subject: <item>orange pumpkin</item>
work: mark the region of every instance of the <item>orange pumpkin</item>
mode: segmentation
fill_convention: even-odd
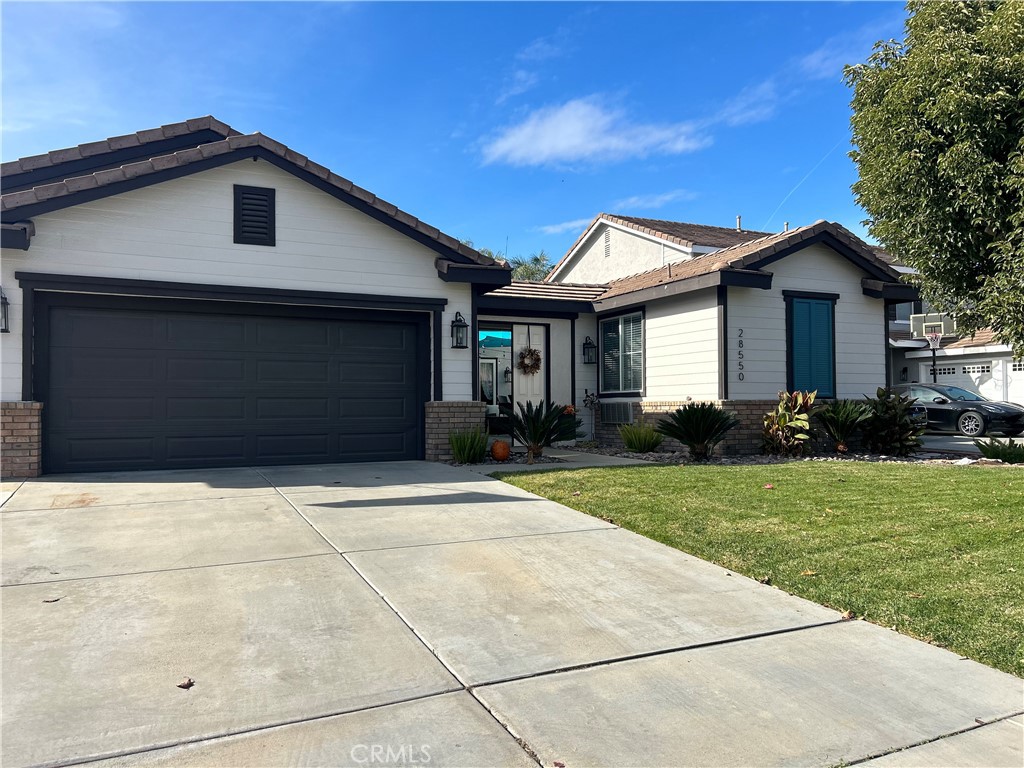
[[[508,442],[503,440],[495,440],[491,447],[491,456],[496,461],[503,462],[509,459],[510,453],[510,446]]]

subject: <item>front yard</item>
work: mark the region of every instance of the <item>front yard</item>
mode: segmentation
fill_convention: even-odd
[[[554,471],[502,476],[505,481],[754,578],[767,581],[784,590],[936,644],[1018,676],[1024,676],[1024,470],[999,467],[936,467],[895,464],[799,462],[764,466],[658,466]]]

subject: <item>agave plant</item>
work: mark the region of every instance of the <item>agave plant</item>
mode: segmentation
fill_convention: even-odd
[[[869,415],[863,426],[864,439],[868,450],[874,453],[902,456],[908,456],[921,446],[920,436],[924,430],[924,426],[915,424],[912,418],[912,408],[916,400],[899,394],[887,388],[881,387],[876,390],[876,397],[866,399]]]
[[[711,403],[689,403],[669,414],[668,418],[660,420],[655,428],[658,433],[674,439],[686,446],[693,461],[700,462],[709,460],[715,446],[725,437],[726,433],[740,423],[735,414],[726,411]]]
[[[505,411],[510,418],[512,436],[527,447],[528,463],[533,463],[535,458],[542,456],[544,448],[555,442],[572,440],[582,436],[582,419],[576,418],[574,407],[561,405],[548,401],[542,401],[536,405],[529,401],[525,403],[517,403],[518,412],[506,407]]]
[[[795,391],[791,392],[779,391],[779,405],[763,417],[763,451],[770,455],[797,456],[802,453],[804,445],[810,438],[810,417],[817,391],[811,392]]]
[[[869,418],[870,412],[866,404],[852,400],[837,400],[820,409],[813,414],[824,430],[835,442],[837,453],[846,453],[850,441],[862,424]]]

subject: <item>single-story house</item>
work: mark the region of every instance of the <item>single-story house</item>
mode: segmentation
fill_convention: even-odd
[[[669,230],[623,217],[599,216],[544,283],[513,283],[510,269],[261,133],[244,135],[208,116],[2,164],[2,273],[5,313],[2,331],[3,474],[11,477],[53,472],[444,458],[450,430],[476,425],[503,403],[545,399],[581,405],[587,393],[598,392],[601,407],[586,415],[586,429],[605,437],[616,423],[663,413],[688,400],[715,400],[739,412],[752,426],[780,388],[817,388],[822,397],[856,397],[887,380],[886,306],[917,298],[893,269],[846,229],[827,221],[773,235],[715,228]]]

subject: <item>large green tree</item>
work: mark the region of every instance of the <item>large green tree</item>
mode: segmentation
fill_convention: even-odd
[[[917,270],[924,298],[937,308],[954,314],[965,332],[988,326],[1024,357],[1024,0],[935,2],[911,0],[904,41],[878,42],[867,63],[846,68],[845,78],[853,90],[853,157],[860,173],[853,189],[859,204],[867,211],[869,232],[893,254]]]

